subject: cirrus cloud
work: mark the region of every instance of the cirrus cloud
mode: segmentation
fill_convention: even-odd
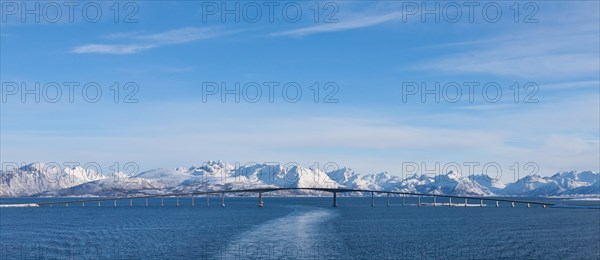
[[[114,34],[107,37],[108,38],[127,41],[133,43],[121,43],[99,44],[95,43],[82,45],[72,48],[71,52],[79,54],[91,53],[100,54],[116,54],[120,55],[138,53],[147,50],[167,45],[179,44],[208,39],[219,37],[234,33],[233,31],[224,31],[213,28],[206,28],[186,27],[184,28],[176,29],[153,34],[127,33]]]

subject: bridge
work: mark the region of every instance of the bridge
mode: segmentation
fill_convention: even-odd
[[[129,200],[129,206],[133,206],[133,200],[145,199],[145,206],[148,207],[150,198],[161,198],[160,206],[164,206],[164,197],[176,197],[176,206],[180,206],[179,198],[184,197],[191,197],[191,205],[193,208],[196,204],[196,198],[206,196],[206,205],[210,207],[210,197],[216,195],[221,195],[221,206],[225,208],[225,202],[226,194],[231,194],[252,193],[257,194],[259,207],[264,207],[263,196],[264,193],[283,191],[313,191],[331,193],[332,197],[332,207],[338,207],[337,197],[338,193],[370,193],[371,199],[371,206],[375,208],[375,199],[376,195],[383,195],[387,197],[387,202],[386,206],[390,207],[390,196],[398,196],[402,198],[402,206],[406,206],[406,197],[417,197],[417,206],[477,206],[481,207],[488,205],[483,202],[495,202],[495,207],[500,207],[500,202],[508,202],[514,208],[516,204],[522,204],[529,208],[533,206],[539,206],[543,208],[555,205],[553,203],[507,198],[498,198],[469,196],[447,195],[395,191],[370,190],[362,189],[326,188],[256,188],[254,189],[224,190],[220,191],[206,191],[198,192],[135,196],[108,198],[96,198],[76,200],[44,202],[25,204],[10,204],[0,205],[0,207],[35,207],[61,205],[68,207],[69,204],[76,205],[78,204],[85,207],[86,203],[97,203],[98,206],[102,206],[102,202],[112,202],[115,207],[117,206],[117,201],[125,201]],[[448,200],[447,204],[437,202],[437,198],[444,198]],[[421,203],[424,197],[432,199],[432,203]],[[465,203],[452,203],[452,199],[463,201]],[[479,202],[478,204],[469,204],[469,200]]]

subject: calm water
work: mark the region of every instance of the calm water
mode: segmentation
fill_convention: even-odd
[[[265,198],[265,208],[257,208],[257,198],[227,198],[227,207],[223,208],[215,197],[211,202],[211,207],[206,207],[204,199],[197,199],[195,208],[190,207],[190,199],[180,199],[181,207],[175,207],[175,198],[165,199],[166,206],[161,209],[159,200],[150,200],[150,207],[146,208],[143,200],[134,201],[134,207],[128,207],[128,201],[120,201],[117,208],[105,201],[101,208],[95,204],[46,207],[38,208],[0,208],[0,238],[2,259],[244,259],[470,259],[494,258],[515,259],[600,259],[600,210],[568,208],[510,208],[507,203],[500,208],[490,207],[402,207],[400,198],[392,198],[391,208],[385,207],[385,198],[378,198],[374,208],[370,207],[370,198],[339,198],[340,207],[332,208],[330,198]],[[33,199],[1,199],[2,203],[27,202]],[[598,202],[579,202],[583,204],[598,205]]]

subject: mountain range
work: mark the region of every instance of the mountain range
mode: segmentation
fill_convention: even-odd
[[[121,196],[155,194],[181,193],[201,191],[274,187],[323,188],[339,188],[381,190],[435,194],[482,196],[600,196],[600,173],[589,171],[570,171],[557,173],[550,177],[535,175],[526,176],[513,183],[505,183],[485,175],[462,176],[459,172],[450,172],[437,175],[413,175],[404,179],[386,172],[363,175],[357,173],[350,168],[342,168],[328,172],[317,169],[298,166],[284,166],[277,164],[256,164],[241,166],[234,166],[222,161],[209,161],[199,166],[184,168],[166,169],[160,168],[129,175],[120,172],[106,176],[89,169],[74,167],[64,169],[35,162],[10,171],[0,171],[0,197],[21,197],[32,196],[55,197],[86,196]],[[311,193],[306,191],[296,191],[287,193],[300,194]]]

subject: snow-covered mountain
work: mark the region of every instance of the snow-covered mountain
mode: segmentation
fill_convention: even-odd
[[[401,191],[434,194],[472,195],[485,196],[490,196],[495,194],[489,190],[489,189],[472,180],[466,176],[463,176],[459,173],[452,171],[444,175],[429,176],[431,175],[412,176],[401,181],[399,188]]]
[[[87,170],[80,167],[75,167],[63,169],[57,165],[46,165],[42,163],[34,163],[20,167],[16,170],[4,172],[0,170],[0,196],[4,197],[15,196],[29,196],[39,194],[47,191],[64,189],[73,187],[103,178],[104,177],[92,170]]]
[[[527,176],[514,183],[508,184],[505,188],[498,192],[498,194],[503,195],[528,196],[554,196],[580,194],[598,194],[599,187],[600,173],[596,173],[589,171],[580,172],[574,171],[570,171],[568,172],[560,172],[550,177],[542,177],[539,175],[535,175]]]
[[[155,194],[159,191],[168,188],[168,185],[158,180],[140,178],[128,176],[122,173],[115,173],[113,177],[109,177],[84,183],[76,186],[55,190],[46,191],[39,194],[46,196],[62,197],[71,196],[119,196],[131,194],[132,195],[141,194]]]
[[[193,166],[189,168],[180,167],[173,169],[154,169],[130,176],[119,173],[109,176],[104,176],[96,180],[58,189],[49,189],[35,193],[35,195],[48,196],[107,196],[179,193],[183,193],[204,190],[242,189],[265,187],[327,188],[335,188],[342,187],[328,176],[325,172],[318,169],[306,168],[299,166],[284,167],[276,164],[256,164],[236,167],[221,161],[210,161],[200,166]],[[308,193],[300,191],[287,193]],[[9,196],[22,196],[18,194],[10,194]]]
[[[501,194],[502,190],[506,188],[506,185],[499,180],[491,177],[487,175],[474,175],[469,177],[469,179],[470,179],[494,194]]]
[[[352,189],[363,190],[397,190],[398,184],[402,181],[399,177],[391,175],[386,172],[379,173],[375,174],[370,174],[362,176],[355,172],[349,168],[343,168],[327,173],[327,175],[341,187]]]
[[[589,171],[581,172],[572,171],[558,173],[550,177],[542,177],[538,175],[527,176],[514,183],[504,184],[500,181],[484,175],[464,176],[457,172],[435,175],[413,175],[404,179],[386,172],[362,175],[357,173],[350,168],[343,168],[329,172],[300,166],[284,166],[277,164],[255,164],[236,166],[220,161],[208,161],[200,166],[180,167],[173,169],[153,169],[129,176],[122,173],[116,173],[110,176],[104,176],[79,167],[69,168],[63,170],[40,163],[31,164],[12,171],[0,172],[0,196],[5,197],[28,196],[119,196],[153,194],[181,193],[197,191],[270,187],[327,188],[345,188],[363,190],[382,190],[438,194],[485,196],[549,196],[572,195],[600,195],[600,174]],[[309,193],[304,191],[296,191],[288,193],[300,194]]]

